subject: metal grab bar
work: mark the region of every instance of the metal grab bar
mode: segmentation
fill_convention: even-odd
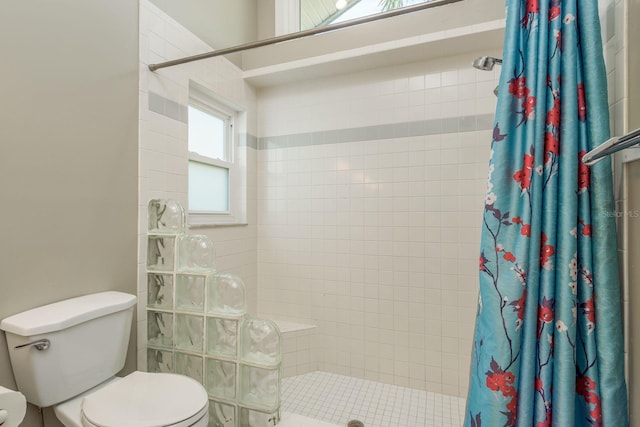
[[[640,128],[621,137],[615,137],[611,138],[599,146],[585,154],[582,158],[582,161],[585,165],[590,166],[601,160],[605,157],[636,145],[640,144]]]
[[[274,44],[310,36],[362,24],[387,18],[454,3],[463,0],[433,0],[433,1],[406,7],[343,22],[301,31],[252,42],[228,48],[221,49],[205,53],[168,61],[156,64],[151,64],[148,66],[149,70],[154,71],[163,68],[224,55]]]

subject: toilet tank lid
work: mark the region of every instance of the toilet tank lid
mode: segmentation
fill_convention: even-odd
[[[113,291],[107,291],[73,298],[42,306],[5,318],[0,323],[0,329],[21,336],[33,336],[61,330],[103,316],[127,309],[135,304],[136,296],[125,293]]]

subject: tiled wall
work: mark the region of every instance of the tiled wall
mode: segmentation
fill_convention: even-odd
[[[140,185],[139,208],[138,327],[139,358],[138,368],[144,370],[146,366],[146,316],[144,308],[147,298],[145,266],[146,255],[147,203],[152,198],[172,198],[187,206],[187,176],[188,162],[186,113],[189,79],[199,83],[233,104],[243,106],[248,113],[247,128],[242,130],[241,144],[246,144],[248,176],[247,201],[248,207],[247,217],[249,225],[225,227],[188,229],[189,234],[205,234],[215,242],[218,271],[232,273],[241,277],[247,288],[249,313],[256,313],[257,288],[256,217],[256,155],[255,94],[252,88],[243,81],[240,70],[224,58],[215,58],[150,72],[146,65],[213,50],[148,1],[144,0],[140,2],[140,124],[139,165]]]
[[[640,392],[640,266],[640,243],[638,237],[640,233],[640,219],[636,216],[640,206],[640,161],[640,153],[636,150],[626,150],[625,156],[634,156],[636,160],[627,165],[626,173],[628,198],[625,204],[625,211],[631,213],[625,217],[627,224],[626,234],[628,239],[626,249],[626,266],[625,270],[628,274],[625,290],[625,305],[627,316],[626,331],[627,335],[628,374],[629,400],[634,403],[639,400]],[[624,45],[626,63],[627,78],[625,92],[627,99],[627,130],[640,129],[640,83],[636,77],[640,66],[640,47],[636,41],[640,38],[640,29],[636,22],[636,17],[640,15],[640,3],[628,0],[623,2],[626,7],[625,19],[627,38]],[[634,426],[640,424],[640,406],[631,404],[630,409],[630,424]]]
[[[460,396],[466,394],[471,342],[477,302],[477,257],[493,115],[496,100],[492,92],[497,84],[498,71],[484,72],[471,68],[472,59],[481,54],[500,55],[499,51],[484,51],[472,54],[392,67],[261,90],[258,94],[259,139],[258,164],[258,235],[259,315],[316,325],[320,369],[332,372]]]
[[[627,280],[625,307],[634,307],[627,313],[626,334],[627,338],[625,352],[627,367],[627,373],[629,397],[629,402],[637,402],[640,394],[640,361],[638,357],[640,353],[640,280],[640,241],[637,237],[640,233],[640,219],[637,214],[640,210],[640,162],[636,160],[628,164],[627,175],[629,181],[628,188],[627,212],[631,212],[628,218],[627,230],[630,236],[637,236],[628,240],[628,266],[630,274]],[[640,422],[640,406],[631,404],[630,409],[630,425],[637,426]]]
[[[620,136],[628,132],[628,115],[627,111],[628,97],[626,79],[627,68],[626,53],[627,49],[626,26],[626,0],[599,0],[598,2],[603,40],[603,45],[606,65],[612,136]],[[629,284],[628,269],[628,223],[629,217],[623,214],[628,211],[627,205],[625,183],[625,170],[622,153],[613,156],[614,174],[614,193],[616,204],[616,210],[619,214],[618,219],[618,241],[620,265],[620,275],[623,286],[623,310],[625,314],[625,365],[628,365],[628,321],[629,299],[628,288]]]
[[[616,52],[613,68],[614,72],[614,79],[609,85],[610,91],[613,86],[614,96],[609,100],[613,110],[612,135],[622,135],[634,129],[629,127],[629,88],[626,80],[631,75],[628,66],[629,39],[626,35],[628,23],[627,12],[629,8],[627,0],[609,0],[610,5],[613,9],[615,18],[615,31],[614,42],[610,42],[605,48],[605,52],[610,51]],[[619,258],[621,262],[621,277],[623,285],[623,304],[625,339],[625,371],[628,381],[630,371],[629,344],[631,337],[629,330],[630,311],[631,310],[629,288],[631,281],[629,275],[631,268],[629,248],[629,239],[631,239],[629,221],[634,220],[629,216],[625,215],[618,219],[618,234]],[[621,161],[622,153],[614,156],[614,189],[616,200],[616,211],[626,212],[630,211],[627,195],[627,186],[632,185],[627,179],[625,172],[625,164]]]

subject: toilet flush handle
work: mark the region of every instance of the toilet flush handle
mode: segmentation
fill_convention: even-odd
[[[14,349],[19,349],[33,346],[34,347],[39,351],[47,350],[51,344],[49,339],[41,339],[32,342],[20,345],[14,347]]]

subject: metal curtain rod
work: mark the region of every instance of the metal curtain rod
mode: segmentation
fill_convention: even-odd
[[[611,138],[594,149],[585,154],[582,159],[582,162],[586,165],[590,166],[607,156],[633,146],[640,144],[640,128],[623,136]]]
[[[387,18],[454,3],[463,0],[435,0],[430,2],[407,7],[344,22],[302,31],[248,43],[232,47],[209,52],[155,64],[150,64],[148,68],[153,71],[163,68],[200,60],[224,55],[265,46],[301,38],[358,25]]]

